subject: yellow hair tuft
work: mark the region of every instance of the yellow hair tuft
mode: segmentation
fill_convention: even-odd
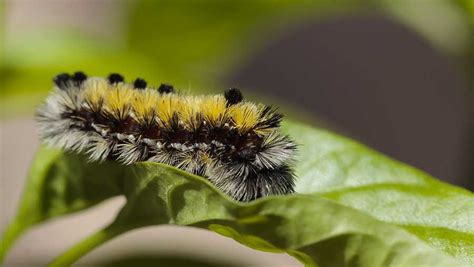
[[[103,102],[104,102],[106,97],[105,93],[109,88],[109,84],[106,80],[97,78],[95,79],[91,79],[87,80],[87,82],[84,86],[85,89],[82,93],[82,97],[90,107],[92,109],[96,111],[98,111],[102,106]]]
[[[258,107],[254,104],[249,102],[244,102],[231,106],[229,109],[229,114],[235,124],[235,127],[241,132],[245,132],[251,129],[258,123],[259,117],[259,111]]]
[[[105,109],[107,110],[118,119],[122,120],[126,118],[130,109],[130,104],[133,98],[135,90],[132,86],[122,83],[111,85],[109,89],[105,93]]]
[[[225,121],[226,115],[226,102],[225,98],[221,95],[215,95],[213,96],[203,97],[200,106],[201,112],[206,120],[212,125],[219,126]]]
[[[142,91],[140,90],[135,90],[134,97],[133,95],[132,104],[133,112],[135,116],[135,119],[141,123],[152,124],[154,119],[154,114],[156,113],[156,109],[159,101],[159,93],[152,89],[147,89]]]

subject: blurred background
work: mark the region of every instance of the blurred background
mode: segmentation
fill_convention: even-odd
[[[291,118],[331,130],[359,141],[394,158],[423,170],[442,180],[473,190],[474,186],[474,43],[474,1],[470,0],[322,1],[259,0],[236,1],[13,0],[0,1],[0,157],[0,231],[4,230],[9,219],[13,216],[30,162],[38,145],[33,116],[35,108],[46,96],[52,85],[51,79],[56,73],[81,70],[92,76],[104,76],[112,72],[123,73],[128,80],[143,76],[150,84],[170,83],[181,90],[201,93],[220,92],[229,87],[240,87],[247,98],[277,105]],[[287,256],[253,251],[221,236],[200,230],[167,226],[134,231],[108,243],[80,261],[85,265],[122,266],[159,264],[167,266],[300,266]],[[21,238],[7,258],[6,266],[43,265],[63,250],[110,221],[124,200],[114,199],[93,209],[40,226]]]

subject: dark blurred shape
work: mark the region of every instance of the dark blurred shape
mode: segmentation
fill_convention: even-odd
[[[145,89],[147,87],[147,83],[144,79],[140,78],[137,78],[134,82],[134,88],[139,89]]]
[[[227,79],[228,84],[261,90],[260,94],[267,94],[329,121],[354,138],[390,156],[426,171],[435,176],[461,186],[473,188],[467,178],[466,158],[468,113],[467,108],[467,87],[449,60],[436,51],[417,34],[398,24],[383,18],[374,16],[341,18],[328,21],[311,21],[286,31],[281,38],[267,45],[236,73]]]
[[[61,73],[57,75],[53,78],[53,82],[57,85],[56,86],[62,89],[66,89],[71,78],[71,77],[69,74],[65,73]]]
[[[111,73],[108,77],[109,82],[112,84],[122,82],[124,81],[124,77],[122,75],[115,73]]]
[[[187,256],[181,256],[183,257],[168,255],[145,255],[135,255],[121,258],[117,259],[111,259],[110,261],[94,264],[94,266],[101,267],[147,267],[151,266],[176,267],[242,267],[244,266],[231,263],[224,263],[210,262],[200,259],[193,259]]]
[[[161,93],[170,93],[174,92],[174,87],[172,85],[166,84],[161,84],[158,89],[158,92]]]
[[[83,72],[81,71],[77,71],[77,73],[76,71],[72,77],[72,79],[77,86],[79,86],[87,79],[87,75]]]
[[[228,106],[233,105],[239,103],[243,100],[243,96],[240,90],[236,88],[232,88],[225,91],[224,94]]]

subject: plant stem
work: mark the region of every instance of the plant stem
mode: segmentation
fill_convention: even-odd
[[[3,236],[0,241],[0,266],[2,265],[5,258],[6,254],[15,241],[17,240],[21,233],[23,233],[25,229],[26,228],[15,221],[17,220],[15,220],[8,226],[6,231],[4,232]]]
[[[48,266],[51,267],[60,267],[69,266],[75,262],[83,256],[95,248],[110,240],[115,237],[127,231],[130,228],[121,227],[117,227],[113,224],[106,228],[99,231],[87,237],[69,249],[64,253],[52,261]]]

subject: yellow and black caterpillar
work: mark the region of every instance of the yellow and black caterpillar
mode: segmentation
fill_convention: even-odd
[[[294,176],[291,166],[295,153],[296,145],[278,130],[283,116],[272,107],[244,101],[241,92],[235,88],[227,90],[223,95],[201,95],[195,96],[176,92],[171,85],[163,84],[157,88],[147,86],[146,80],[138,78],[132,84],[124,82],[124,78],[118,74],[111,74],[107,78],[87,77],[83,72],[77,72],[71,75],[65,73],[57,75],[54,79],[55,87],[46,100],[37,111],[37,117],[41,138],[49,145],[88,154],[92,161],[116,160],[124,164],[131,164],[138,161],[150,161],[164,163],[207,178],[221,190],[237,200],[246,201],[269,195],[294,193]]]

